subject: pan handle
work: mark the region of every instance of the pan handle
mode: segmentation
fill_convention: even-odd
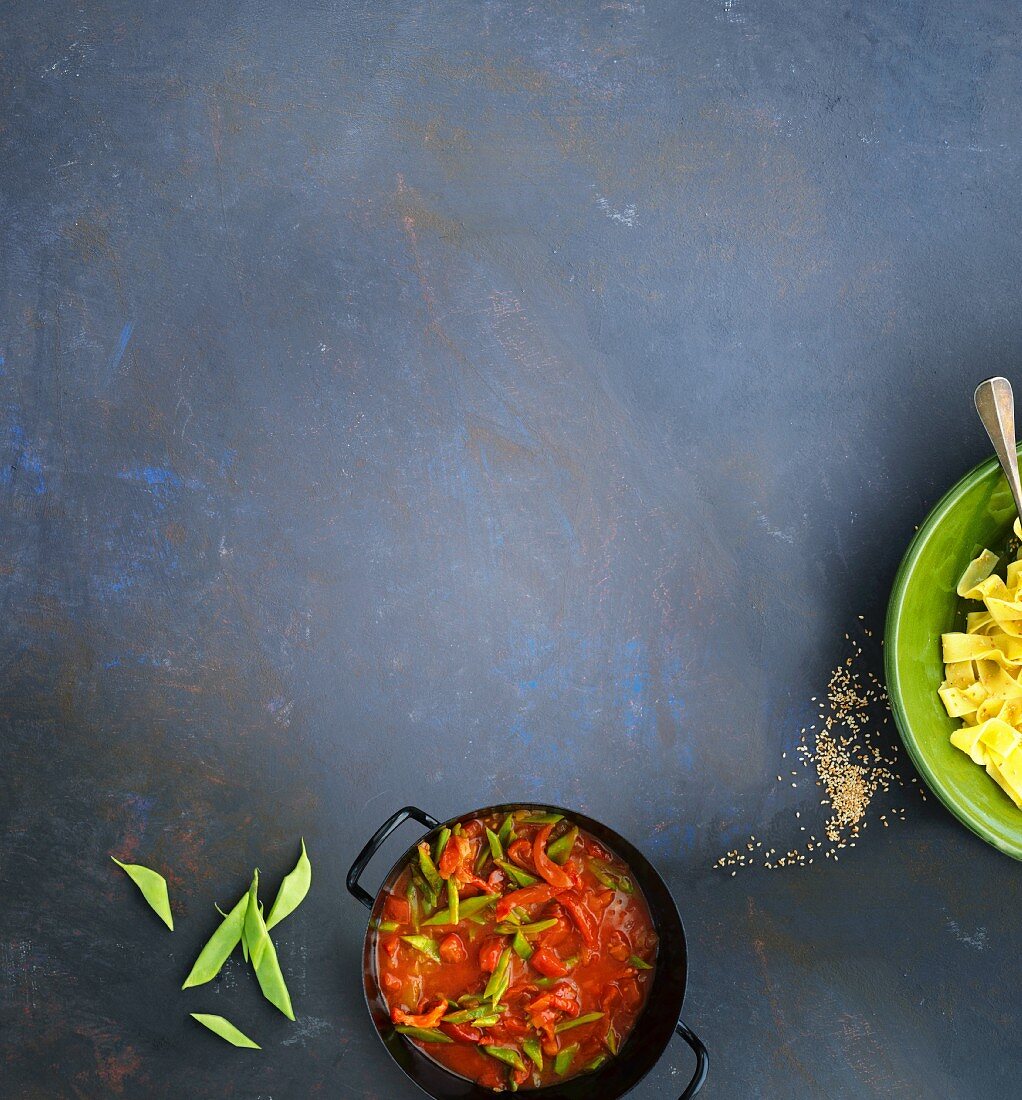
[[[430,830],[435,828],[440,824],[435,818],[414,806],[406,806],[394,813],[376,832],[365,845],[353,863],[347,874],[346,884],[349,892],[367,908],[372,908],[375,899],[359,884],[359,877],[385,840],[405,821],[412,818]]]
[[[701,1041],[687,1026],[683,1021],[679,1020],[676,1029],[676,1033],[683,1038],[695,1054],[697,1063],[693,1077],[679,1100],[689,1100],[697,1095],[705,1082],[708,1070],[709,1057],[705,1047]]]

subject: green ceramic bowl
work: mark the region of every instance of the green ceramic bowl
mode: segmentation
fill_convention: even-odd
[[[963,626],[966,608],[954,591],[965,566],[985,547],[1001,553],[1010,535],[1015,512],[1008,486],[994,458],[974,468],[941,499],[915,535],[896,576],[887,614],[885,633],[885,672],[892,710],[905,747],[930,789],[961,822],[1003,853],[1022,860],[1022,814],[983,769],[949,743],[949,736],[961,723],[947,715],[936,691],[943,678],[940,634]]]

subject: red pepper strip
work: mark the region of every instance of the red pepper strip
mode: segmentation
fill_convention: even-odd
[[[505,919],[512,909],[518,906],[525,906],[547,901],[558,895],[559,891],[551,885],[535,885],[512,891],[506,894],[497,902],[495,915],[498,922]]]
[[[596,928],[594,919],[589,911],[582,903],[576,894],[572,893],[561,894],[558,900],[570,915],[578,928],[586,945],[590,947],[596,946]]]
[[[463,885],[470,885],[491,896],[499,895],[500,891],[497,887],[482,879],[475,875],[468,868],[462,867],[456,872],[454,876],[457,882]]]
[[[534,951],[529,961],[532,966],[544,976],[553,978],[562,977],[568,974],[568,967],[551,951],[544,947],[538,947]]]
[[[446,1034],[457,1041],[477,1044],[483,1040],[483,1031],[470,1025],[455,1024],[447,1023],[440,1023],[440,1031]]]
[[[435,1007],[427,1012],[416,1014],[410,1014],[397,1007],[392,1010],[391,1016],[394,1023],[420,1028],[429,1029],[435,1028],[448,1010],[448,1005],[445,998],[440,998],[436,1003]]]
[[[546,844],[554,825],[546,825],[536,835],[533,845],[533,858],[536,870],[543,879],[552,886],[558,889],[571,889],[574,885],[574,880],[564,869],[549,859],[546,853]]]

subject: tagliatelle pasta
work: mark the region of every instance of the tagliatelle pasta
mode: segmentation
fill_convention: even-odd
[[[950,717],[962,719],[963,726],[951,735],[950,742],[986,770],[1018,807],[1022,810],[1022,559],[1008,563],[1004,580],[994,573],[999,557],[986,549],[965,569],[957,588],[959,597],[982,602],[984,610],[967,613],[966,631],[942,634],[945,679],[937,691]],[[1022,539],[1022,528],[1017,518],[1013,530]]]

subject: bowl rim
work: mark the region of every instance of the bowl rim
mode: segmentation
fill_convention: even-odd
[[[916,769],[932,792],[955,818],[977,836],[1005,855],[1022,861],[1022,839],[1013,845],[988,827],[981,821],[973,819],[942,779],[921,754],[902,696],[902,682],[895,657],[898,646],[901,612],[910,576],[920,554],[942,521],[970,488],[998,467],[997,458],[992,456],[970,469],[938,500],[919,527],[908,546],[895,575],[887,608],[884,632],[884,670],[889,702],[901,740]],[[1022,442],[1017,449],[1022,455]]]

